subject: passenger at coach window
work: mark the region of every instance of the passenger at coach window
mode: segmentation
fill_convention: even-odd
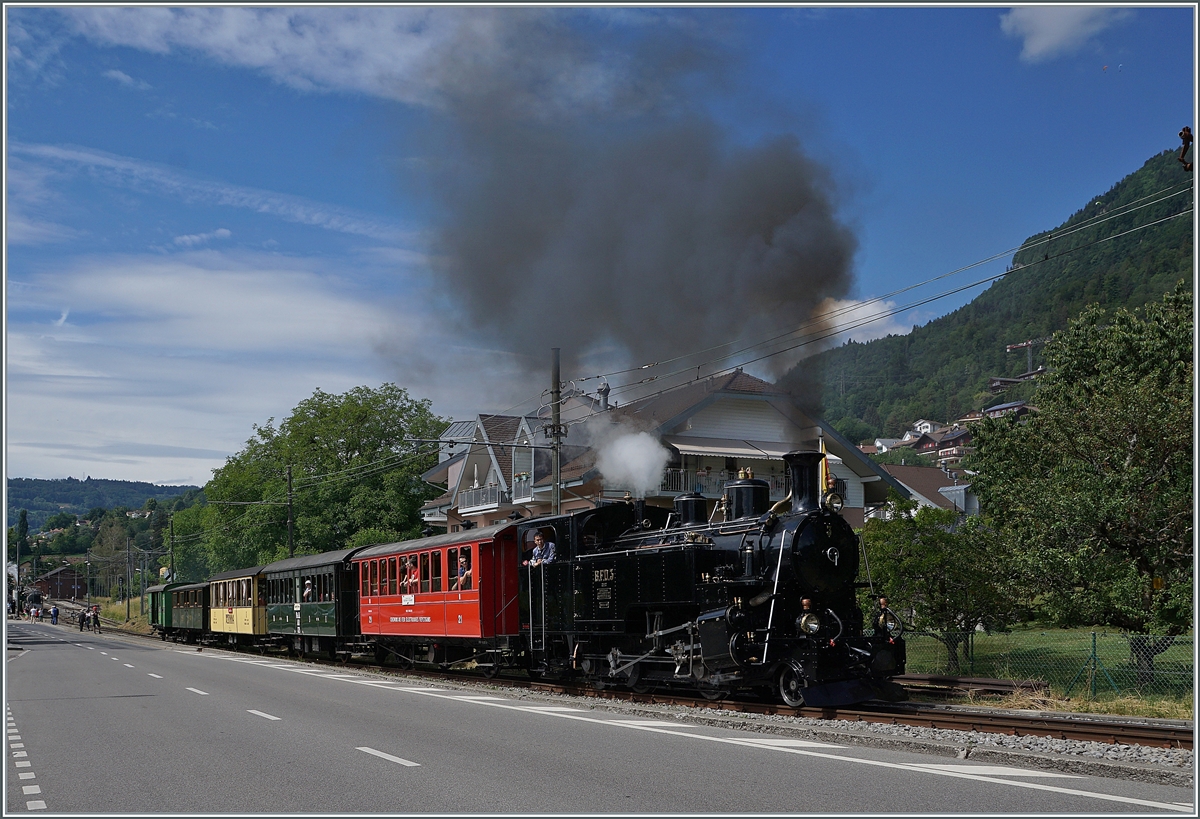
[[[302,602],[311,602],[313,597],[313,588],[311,579],[305,579],[304,588],[302,595]]]
[[[419,586],[419,573],[416,555],[413,555],[408,558],[407,564],[406,583],[406,589],[408,593],[414,593]]]
[[[472,572],[469,564],[467,555],[463,554],[459,559],[458,565],[456,571],[452,577],[450,586],[451,590],[467,590],[471,589],[471,580]]]
[[[553,562],[556,556],[555,545],[553,542],[546,542],[542,532],[537,532],[534,537],[534,548],[532,554],[531,559],[524,561],[523,565],[534,567],[547,563]]]

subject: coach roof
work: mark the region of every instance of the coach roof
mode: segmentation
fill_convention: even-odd
[[[361,546],[340,551],[298,556],[277,561],[263,567],[263,571],[272,573],[282,571],[300,570],[320,566],[327,566],[345,562],[349,557],[365,548]]]
[[[354,560],[365,559],[399,553],[488,540],[492,539],[501,532],[515,525],[512,523],[507,522],[486,527],[450,533],[395,543],[378,545],[365,549],[354,556]]]

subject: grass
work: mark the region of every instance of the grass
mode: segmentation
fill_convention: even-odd
[[[1041,695],[1030,692],[1020,692],[1003,696],[987,695],[965,695],[960,697],[929,699],[944,704],[991,707],[1018,710],[1054,711],[1185,720],[1194,720],[1194,703],[1192,699],[1163,696],[1114,695],[1089,699],[1085,697],[1060,697],[1053,694]],[[924,699],[914,695],[914,700]]]
[[[1174,644],[1154,658],[1153,675],[1140,674],[1132,658],[1128,636],[1101,628],[1055,629],[1027,625],[1002,633],[974,633],[970,652],[959,649],[960,663],[956,672],[951,668],[945,646],[929,634],[908,633],[907,670],[911,673],[956,673],[960,676],[1047,682],[1046,695],[1022,694],[987,703],[1013,708],[1027,708],[1189,719],[1193,719],[1194,636],[1177,637]],[[1092,660],[1092,631],[1096,631],[1096,661]]]

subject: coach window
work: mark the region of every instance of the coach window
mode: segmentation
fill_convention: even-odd
[[[454,569],[455,574],[462,578],[459,584],[461,590],[470,590],[473,586],[472,582],[473,572],[473,567],[471,559],[471,551],[470,547],[463,547],[461,551],[460,560],[460,564],[464,570],[461,573],[458,569]]]
[[[436,592],[442,591],[442,578],[441,555],[441,551],[435,551],[431,553],[432,569],[432,586],[431,591]]]
[[[420,554],[420,578],[421,582],[420,587],[420,592],[429,592],[430,588],[430,576],[429,553],[424,552]]]
[[[397,558],[393,556],[387,559],[387,575],[388,577],[386,594],[394,596],[397,592]]]
[[[453,591],[457,589],[457,577],[455,569],[458,557],[458,548],[450,548],[447,552],[447,580],[446,587],[448,591]]]
[[[371,562],[370,567],[370,584],[371,596],[374,597],[379,595],[379,585],[378,578],[380,561],[376,560]]]

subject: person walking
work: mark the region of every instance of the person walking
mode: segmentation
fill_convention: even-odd
[[[51,607],[50,611],[51,621],[52,625],[57,625],[58,622],[59,610],[56,604]]]
[[[78,618],[79,630],[82,634],[85,624],[88,620],[87,614],[85,610],[81,609],[78,613]]]
[[[99,606],[94,606],[92,618],[96,633],[101,633],[101,626],[100,619]]]

